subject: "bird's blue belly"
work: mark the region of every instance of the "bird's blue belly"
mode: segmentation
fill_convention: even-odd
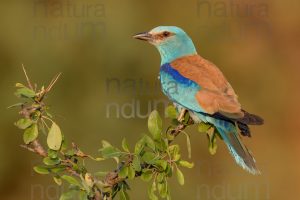
[[[162,64],[160,71],[160,79],[162,87],[164,94],[168,96],[173,102],[178,104],[182,106],[183,107],[195,112],[203,112],[203,110],[197,101],[195,97],[196,93],[201,89],[199,85],[193,81],[182,76],[178,71],[174,69],[168,63],[163,65]]]

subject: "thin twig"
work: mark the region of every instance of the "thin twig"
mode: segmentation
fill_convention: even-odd
[[[22,68],[26,78],[28,85],[29,88],[33,90],[34,90],[34,89],[27,74],[24,64],[22,64]]]
[[[47,157],[47,155],[48,155],[46,151],[43,147],[39,142],[38,140],[34,140],[32,143],[32,145],[36,153],[43,157]]]
[[[37,84],[35,82],[34,86],[34,90],[36,93],[37,89]]]
[[[45,125],[48,130],[50,129],[50,128],[43,118],[41,118],[42,124]]]
[[[54,78],[53,78],[48,86],[42,93],[38,100],[38,102],[41,102],[45,96],[53,87],[58,80],[62,73],[57,74]]]
[[[29,151],[36,153],[36,151],[32,148],[27,145],[21,145],[19,146]]]
[[[63,73],[60,73],[56,75],[52,80],[49,85],[46,89],[46,93],[48,93],[52,88],[55,84],[61,75]]]
[[[42,116],[42,119],[46,119],[53,123],[55,122],[52,120],[52,119],[45,116]]]

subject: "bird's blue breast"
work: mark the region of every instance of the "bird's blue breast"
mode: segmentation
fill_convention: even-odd
[[[203,110],[200,106],[195,97],[196,93],[201,89],[199,85],[193,81],[183,76],[175,69],[168,63],[161,65],[160,72],[160,79],[163,91],[172,101],[183,106],[184,107],[193,111],[200,112],[204,111]]]

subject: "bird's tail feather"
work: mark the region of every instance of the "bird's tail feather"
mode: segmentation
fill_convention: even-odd
[[[263,118],[260,117],[260,116],[253,114],[251,114],[244,110],[241,111],[244,113],[244,117],[235,120],[237,125],[240,130],[242,135],[245,136],[251,137],[251,134],[250,129],[248,125],[262,125],[264,122]]]
[[[232,127],[230,130],[221,126],[216,126],[216,127],[227,146],[230,152],[234,158],[238,165],[252,174],[260,174],[260,172],[257,168],[255,162],[255,160],[245,145],[244,145],[239,137],[236,127]],[[229,126],[233,126],[231,123]]]
[[[244,117],[236,120],[238,121],[236,122],[241,123],[247,125],[262,125],[264,122],[263,118],[260,117],[260,116],[253,114],[246,112],[248,111],[242,110],[243,114],[244,112]]]
[[[257,169],[255,160],[248,149],[247,148],[242,142],[240,137],[239,136],[236,124],[226,120],[220,119],[206,115],[203,115],[203,113],[190,112],[190,115],[196,123],[199,122],[208,122],[214,125],[217,129],[224,142],[225,142],[230,152],[234,158],[237,164],[241,166],[244,169],[252,174],[260,174],[260,171]]]

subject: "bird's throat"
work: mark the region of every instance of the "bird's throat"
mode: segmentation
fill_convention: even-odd
[[[166,45],[156,46],[160,54],[161,58],[161,65],[168,63],[170,63],[175,60],[182,57],[187,56],[198,54],[193,44],[179,44],[177,45]]]

